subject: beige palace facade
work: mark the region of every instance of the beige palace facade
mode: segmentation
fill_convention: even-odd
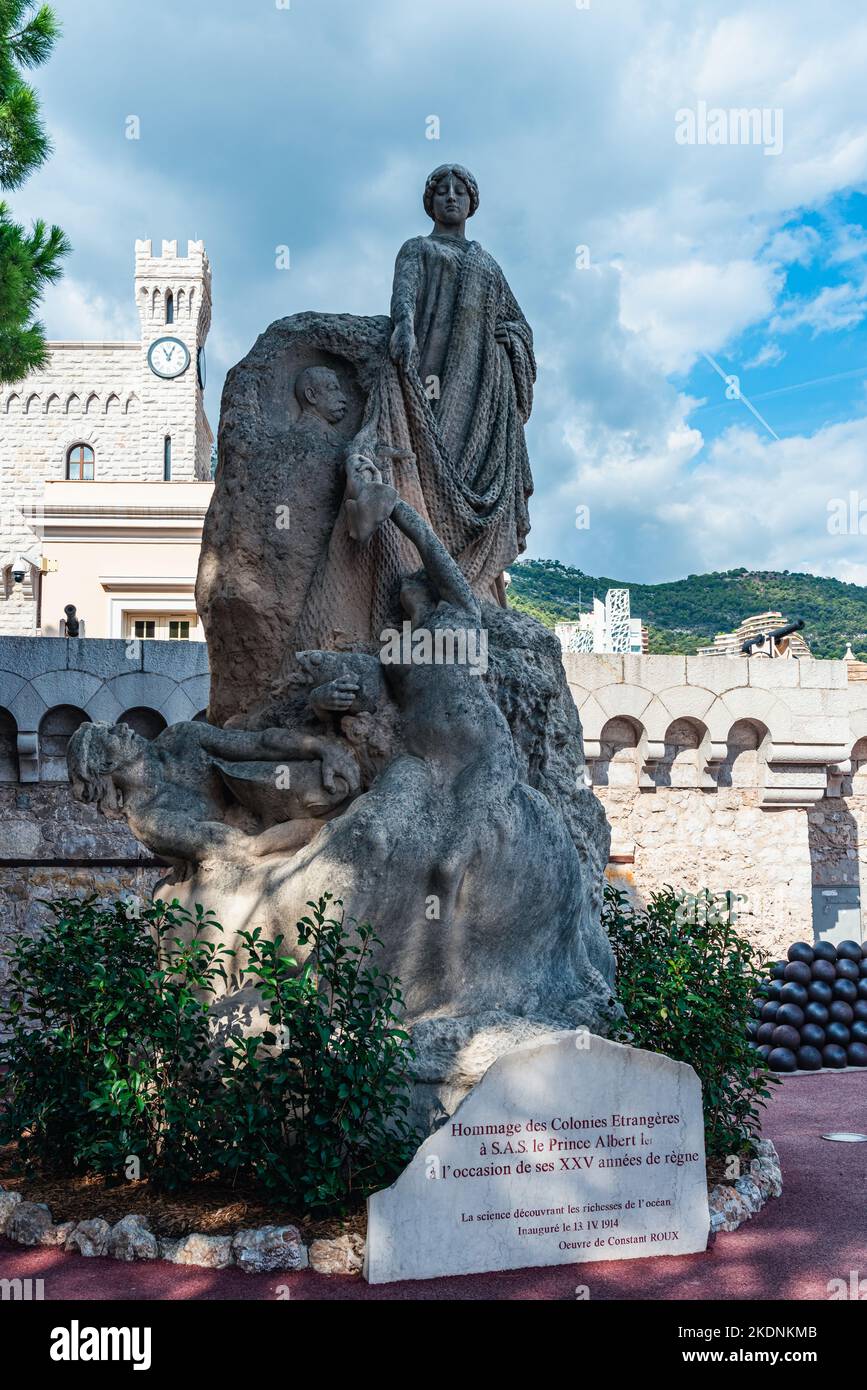
[[[194,602],[194,585],[204,517],[210,500],[212,433],[204,408],[205,343],[211,320],[211,272],[203,242],[188,242],[186,255],[179,255],[176,241],[164,241],[159,256],[145,239],[136,243],[134,290],[140,326],[139,340],[127,342],[52,342],[48,367],[17,384],[0,386],[0,635],[63,635],[64,609],[74,604],[88,637],[137,637],[172,640],[203,640]]]

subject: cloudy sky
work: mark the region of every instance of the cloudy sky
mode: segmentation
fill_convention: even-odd
[[[430,229],[419,202],[425,175],[446,159],[466,163],[480,180],[481,206],[469,230],[497,257],[534,329],[539,363],[536,406],[527,432],[536,482],[530,555],[557,558],[592,574],[649,581],[738,566],[812,571],[867,584],[867,10],[863,0],[588,0],[390,0],[53,0],[66,32],[37,80],[56,150],[51,163],[10,200],[17,213],[60,222],[75,245],[65,280],[46,300],[44,316],[50,337],[138,336],[131,287],[134,238],[204,238],[214,270],[214,320],[209,343],[209,414],[216,423],[222,377],[272,319],[303,309],[387,313],[394,255],[405,238]],[[829,530],[829,509],[856,493],[854,535]],[[763,112],[764,125],[744,136],[729,113],[746,108]],[[291,270],[274,266],[279,245],[290,246]],[[140,118],[140,140],[125,138],[129,115]],[[589,507],[589,527],[576,528],[577,507]],[[863,499],[865,535],[857,532],[857,506]]]

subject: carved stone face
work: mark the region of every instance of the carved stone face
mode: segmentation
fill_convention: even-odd
[[[104,750],[113,768],[118,769],[132,761],[139,755],[142,741],[131,727],[124,723],[120,723],[112,726],[104,735]]]
[[[470,213],[471,201],[469,191],[463,180],[450,171],[441,177],[434,190],[432,201],[433,218],[440,224],[450,226],[460,225],[466,221]]]
[[[400,590],[400,600],[413,628],[421,625],[436,606],[436,598],[424,577],[420,575],[412,575],[403,580]]]
[[[322,417],[328,424],[336,424],[344,417],[347,407],[347,400],[336,374],[328,369],[307,372],[303,387],[304,409],[313,411]]]

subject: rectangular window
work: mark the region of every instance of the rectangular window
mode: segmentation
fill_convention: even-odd
[[[128,610],[124,615],[123,628],[126,635],[141,639],[155,639],[159,641],[190,641],[198,626],[198,615],[194,612],[145,612]]]
[[[172,442],[170,436],[165,436],[164,441],[163,468],[163,473],[164,481],[170,481],[172,474]]]

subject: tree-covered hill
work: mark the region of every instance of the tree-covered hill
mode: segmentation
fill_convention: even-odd
[[[745,617],[767,610],[780,612],[785,620],[805,618],[804,635],[815,657],[842,658],[849,640],[857,657],[867,660],[867,587],[803,573],[784,572],[754,572],[742,569],[698,575],[667,583],[639,584],[608,577],[590,576],[554,560],[516,562],[511,568],[510,604],[533,615],[548,626],[579,617],[579,596],[585,610],[594,594],[602,600],[608,587],[630,589],[632,616],[642,618],[650,633],[650,652],[694,654],[699,646],[710,644],[716,633],[735,629]]]

